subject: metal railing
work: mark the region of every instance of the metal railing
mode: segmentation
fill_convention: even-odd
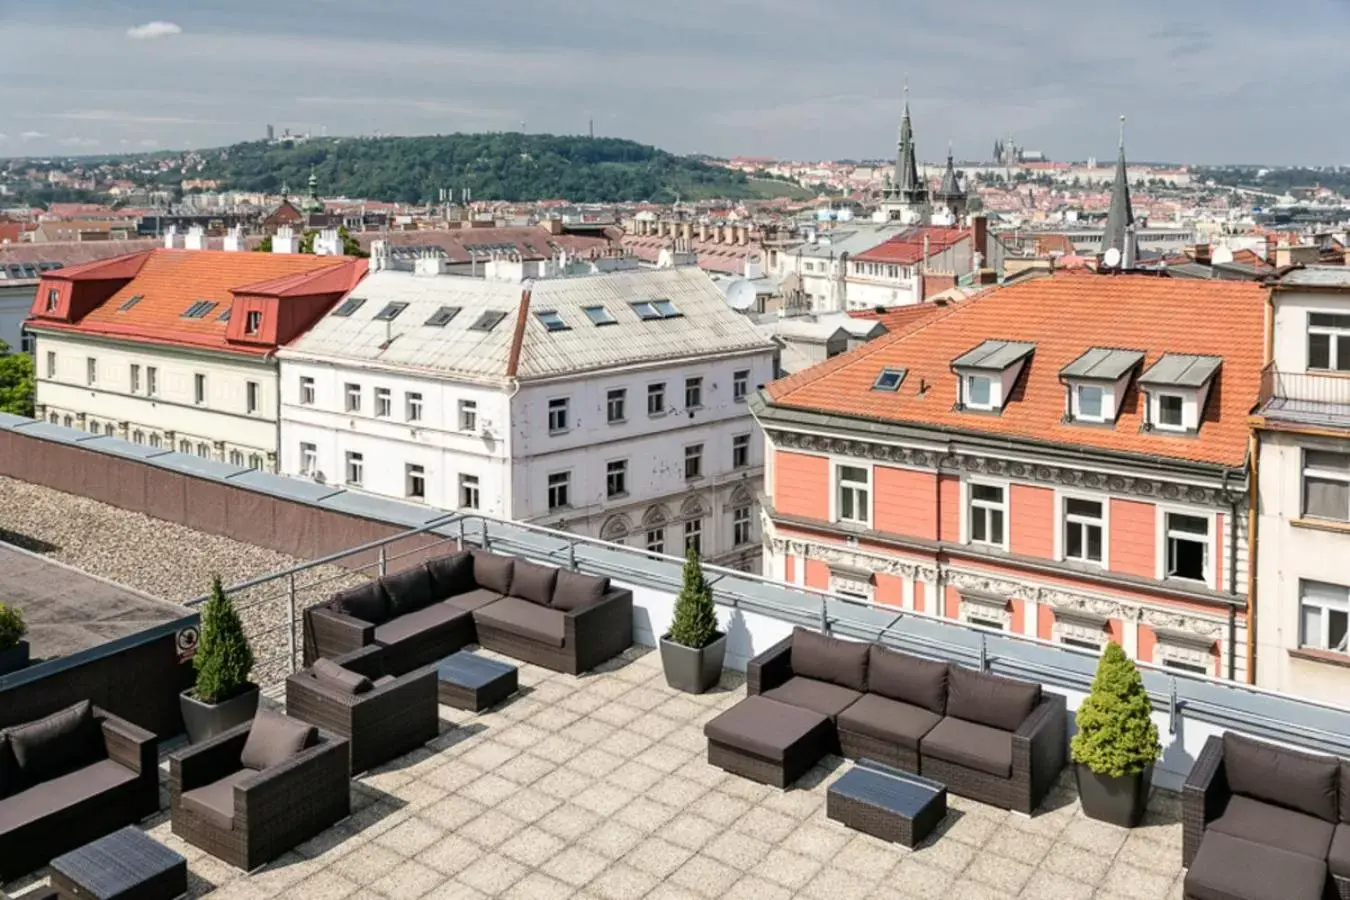
[[[1282,372],[1272,363],[1263,368],[1259,402],[1260,409],[1267,414],[1287,413],[1305,416],[1314,415],[1350,421],[1350,372],[1306,372],[1302,373]]]

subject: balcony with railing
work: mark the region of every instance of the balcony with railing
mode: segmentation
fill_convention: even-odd
[[[1295,424],[1350,428],[1350,372],[1321,372],[1315,371],[1300,373],[1280,371],[1272,362],[1263,370],[1258,412],[1268,420]]]

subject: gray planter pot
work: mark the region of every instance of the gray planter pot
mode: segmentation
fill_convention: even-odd
[[[180,707],[189,742],[195,744],[205,741],[253,718],[257,710],[259,698],[259,687],[250,683],[243,691],[218,704],[209,704],[192,697],[192,689],[180,693]]]
[[[26,668],[30,661],[30,644],[25,640],[21,638],[16,646],[0,651],[0,676]]]
[[[1087,817],[1122,827],[1133,828],[1142,820],[1151,787],[1152,766],[1133,776],[1113,777],[1096,773],[1086,766],[1080,763],[1075,765],[1075,774],[1083,812]]]
[[[671,641],[668,634],[661,637],[659,641],[660,655],[667,683],[671,687],[687,693],[701,694],[716,686],[720,680],[725,656],[726,634],[718,632],[716,638],[706,647],[695,649]]]

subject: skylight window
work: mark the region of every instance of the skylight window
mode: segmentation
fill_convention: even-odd
[[[489,310],[483,313],[480,316],[469,328],[469,330],[484,332],[491,332],[506,316],[505,312]]]
[[[669,299],[661,298],[648,301],[636,301],[630,304],[637,315],[644,321],[650,320],[681,317],[681,313]]]
[[[183,318],[199,319],[204,318],[212,312],[219,304],[212,301],[198,300],[188,307],[182,314]]]
[[[651,302],[643,301],[631,303],[632,308],[639,318],[645,321],[658,319],[662,317]]]
[[[453,320],[457,314],[461,311],[461,307],[454,307],[442,306],[428,318],[425,325],[435,327],[443,327]]]
[[[218,321],[225,322],[229,322],[231,315],[231,308],[227,307],[218,317]]]
[[[906,376],[907,370],[886,368],[881,371],[874,383],[872,389],[878,391],[893,392],[897,391]]]
[[[390,302],[374,316],[374,320],[379,321],[391,321],[397,317],[409,305],[405,302]]]
[[[550,332],[566,330],[570,330],[570,326],[563,319],[560,314],[553,310],[537,311],[536,316],[539,320],[546,328]]]
[[[365,302],[365,298],[353,297],[348,297],[331,315],[341,317],[349,317],[359,309]]]
[[[618,320],[603,306],[598,305],[585,307],[583,311],[594,325],[598,327],[600,326],[616,324]]]
[[[656,311],[664,318],[672,318],[682,316],[680,312],[669,299],[657,299],[651,303]]]
[[[130,310],[139,302],[143,299],[143,295],[138,294],[132,296],[125,301],[118,309],[119,312],[124,312]]]

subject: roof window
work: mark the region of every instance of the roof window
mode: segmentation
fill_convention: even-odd
[[[355,297],[349,297],[331,314],[336,317],[349,317],[358,310],[365,302],[365,298]]]
[[[651,320],[680,317],[682,314],[669,299],[659,298],[646,301],[635,301],[630,304],[639,318],[645,321]]]
[[[119,312],[124,312],[131,309],[143,299],[143,295],[138,294],[132,296],[120,305],[118,309]]]
[[[896,392],[904,380],[907,373],[907,369],[897,369],[887,368],[882,370],[873,384],[872,389],[877,391]]]
[[[1133,350],[1096,347],[1090,349],[1062,369],[1058,375],[1066,387],[1066,406],[1065,421],[1099,424],[1117,421],[1120,405],[1131,379],[1144,359],[1144,352]]]
[[[461,307],[457,307],[441,306],[426,320],[425,325],[435,327],[443,327],[453,320],[457,314],[461,311]]]
[[[1220,357],[1166,353],[1139,378],[1139,384],[1147,396],[1147,416],[1144,429],[1168,432],[1191,433],[1198,431],[1213,382],[1222,362]]]
[[[669,299],[658,299],[652,302],[652,305],[663,318],[672,318],[682,316],[680,312]]]
[[[183,318],[198,319],[205,318],[218,306],[217,302],[202,300],[198,300],[189,306],[181,315]]]
[[[404,302],[390,302],[373,317],[375,321],[392,321],[403,311],[407,308],[408,303]]]
[[[953,361],[952,368],[959,377],[957,408],[996,412],[1001,411],[1028,359],[1033,354],[1036,344],[1028,342],[995,340],[986,340]]]
[[[555,310],[544,310],[536,313],[536,316],[549,332],[553,332],[557,331],[570,330],[569,326]]]
[[[469,330],[483,332],[490,332],[508,315],[504,312],[490,310],[482,313],[479,317],[469,328]]]
[[[632,308],[639,318],[645,321],[663,318],[652,303],[645,301],[640,301],[631,303]]]
[[[229,322],[231,315],[231,308],[227,307],[217,318],[218,321],[223,322]]]
[[[584,307],[583,310],[592,323],[596,326],[612,325],[617,323],[617,319],[602,305]]]

